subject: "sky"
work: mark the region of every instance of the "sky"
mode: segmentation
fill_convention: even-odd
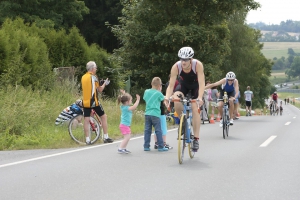
[[[246,19],[248,24],[250,23],[263,22],[267,24],[280,24],[281,21],[291,20],[296,21],[300,21],[300,0],[254,0],[259,3],[260,3],[261,7],[260,9],[250,11],[248,14]]]

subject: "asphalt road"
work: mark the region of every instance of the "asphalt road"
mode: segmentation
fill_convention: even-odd
[[[220,200],[296,200],[300,199],[300,130],[300,110],[288,104],[284,109],[284,116],[262,116],[242,117],[231,126],[228,138],[223,139],[222,130],[218,124],[206,124],[201,126],[200,149],[193,159],[189,159],[187,151],[182,165],[178,164],[176,130],[171,130],[167,136],[169,144],[175,148],[167,152],[159,152],[153,149],[149,152],[143,152],[143,137],[132,138],[127,148],[133,153],[126,155],[116,153],[119,140],[112,144],[108,144],[71,149],[41,150],[11,151],[0,151],[0,200],[74,200],[80,199],[127,200],[159,200],[163,199],[180,200],[185,199]]]

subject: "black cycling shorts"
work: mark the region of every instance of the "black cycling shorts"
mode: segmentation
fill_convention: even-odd
[[[247,107],[251,107],[252,103],[251,101],[245,101]]]
[[[100,105],[92,108],[83,108],[84,112],[84,117],[90,117],[91,111],[93,108],[95,111],[100,117],[105,114],[104,110],[101,104],[98,104]]]
[[[198,82],[196,83],[195,83],[192,85],[186,85],[181,83],[180,89],[179,87],[176,91],[178,91],[182,92],[185,97],[186,97],[190,90],[192,99],[196,99],[198,98],[199,88]]]
[[[230,97],[234,97],[235,95],[235,91],[231,91],[233,92],[227,92],[228,100]],[[224,94],[224,90],[221,90],[220,95],[220,97],[218,98],[223,99]]]

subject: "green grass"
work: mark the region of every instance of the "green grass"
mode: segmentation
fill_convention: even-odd
[[[283,55],[286,59],[288,56],[288,48],[292,48],[296,53],[300,53],[300,42],[264,42],[264,48],[263,46],[262,52],[265,56],[265,57],[269,59],[273,59],[274,57],[281,58]]]
[[[278,85],[282,84],[286,82],[295,81],[300,80],[297,78],[290,78],[289,80],[287,75],[285,75],[285,70],[272,70],[271,76],[269,78],[271,85],[273,85],[278,84]]]
[[[293,100],[295,98],[296,98],[300,97],[300,93],[288,93],[278,92],[278,96],[283,102],[283,99],[288,98],[290,98],[290,104],[292,99]],[[294,105],[299,108],[300,108],[300,102],[299,100],[295,100],[295,104]],[[283,104],[284,106],[284,101]]]
[[[66,125],[60,126],[55,126],[55,120],[63,109],[73,103],[78,98],[80,98],[80,92],[77,87],[77,83],[64,82],[66,83],[58,84],[54,90],[46,92],[33,91],[29,88],[24,88],[20,86],[13,86],[6,88],[0,90],[0,108],[1,112],[0,119],[0,150],[40,149],[45,148],[49,149],[58,148],[78,147],[78,144],[73,141],[68,134],[68,130]],[[120,109],[115,98],[110,99],[105,97],[103,97],[101,101],[108,118],[108,126],[109,136],[114,139],[123,138],[119,130],[120,116]],[[144,130],[144,117],[143,113],[145,106],[141,104],[134,113],[131,128],[133,136],[137,134],[140,135]]]

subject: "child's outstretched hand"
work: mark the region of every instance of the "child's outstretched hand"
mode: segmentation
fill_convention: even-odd
[[[139,100],[140,100],[140,97],[137,93],[136,95],[136,99]]]
[[[124,89],[120,89],[121,94],[124,95],[125,94],[125,90]]]

